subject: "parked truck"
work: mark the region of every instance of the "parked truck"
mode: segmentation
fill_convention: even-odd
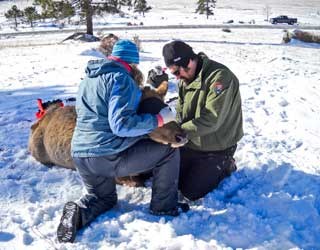
[[[280,15],[282,16],[273,17],[275,18],[270,18],[270,22],[273,24],[282,23],[286,23],[290,25],[292,25],[296,23],[297,23],[297,18],[289,18],[289,17],[285,15]]]

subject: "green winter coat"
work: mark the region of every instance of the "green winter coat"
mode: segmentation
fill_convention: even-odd
[[[203,63],[202,68],[197,77],[194,81],[187,85],[180,81],[179,84],[179,97],[177,107],[177,118],[181,122],[181,126],[186,132],[190,142],[185,146],[195,150],[206,151],[214,151],[223,150],[236,144],[243,136],[242,116],[241,99],[239,89],[239,82],[237,78],[226,66],[209,59],[202,53],[200,53]]]

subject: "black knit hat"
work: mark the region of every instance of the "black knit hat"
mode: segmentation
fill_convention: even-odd
[[[181,41],[178,40],[170,42],[163,47],[163,55],[166,66],[168,67],[172,65],[182,66],[182,67],[186,68],[189,62],[189,60],[195,57],[195,54],[192,48],[187,44]]]

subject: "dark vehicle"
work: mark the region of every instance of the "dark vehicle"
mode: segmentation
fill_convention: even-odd
[[[292,25],[296,23],[297,23],[297,18],[289,18],[288,16],[282,15],[281,16],[273,17],[275,18],[270,18],[270,22],[273,24],[282,23],[286,23],[290,25]]]

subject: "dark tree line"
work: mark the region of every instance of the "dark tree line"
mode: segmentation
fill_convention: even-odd
[[[126,6],[143,15],[151,9],[146,0],[63,0],[59,1],[55,0],[34,0],[33,5],[28,7],[23,10],[18,9],[16,5],[13,5],[12,8],[5,13],[6,18],[15,20],[14,21],[16,29],[20,20],[27,21],[33,27],[35,20],[43,20],[50,18],[57,20],[68,18],[69,19],[78,13],[81,18],[85,20],[87,30],[86,33],[93,35],[93,16],[98,15],[102,15],[105,13],[121,13],[121,7]],[[202,14],[206,14],[207,18],[211,15],[213,15],[213,9],[215,8],[216,0],[197,0],[197,6],[196,13]]]
[[[30,23],[30,26],[33,27],[35,20],[44,20],[48,18],[53,18],[57,20],[69,17],[71,17],[76,13],[70,2],[66,1],[41,0],[34,0],[33,6],[29,6],[22,10],[18,9],[17,5],[13,5],[10,10],[5,13],[5,17],[8,19],[13,19],[16,29],[18,25],[18,20],[26,21],[26,22]],[[38,12],[37,7],[41,9],[40,13]]]
[[[33,5],[22,10],[18,9],[16,5],[13,5],[12,8],[5,13],[6,18],[15,20],[14,21],[16,29],[18,25],[18,20],[21,20],[29,22],[31,27],[33,27],[35,20],[43,20],[50,18],[57,20],[67,18],[69,19],[78,13],[85,21],[87,30],[86,34],[93,34],[93,16],[98,15],[102,15],[106,13],[121,13],[121,7],[126,6],[143,15],[151,9],[146,0],[72,0],[63,0],[59,1],[53,0],[34,0]]]

